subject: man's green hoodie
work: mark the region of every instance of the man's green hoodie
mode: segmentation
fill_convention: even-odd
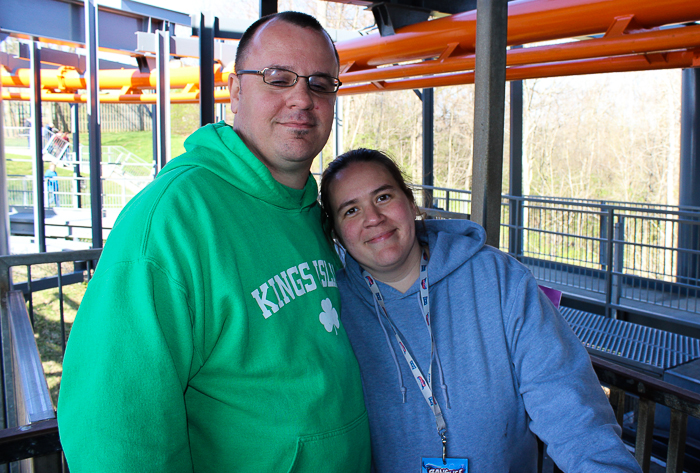
[[[335,278],[339,263],[321,229],[316,185],[311,175],[303,190],[290,189],[279,183],[224,122],[202,128],[185,141],[186,153],[170,162],[152,183],[126,206],[113,229],[75,320],[66,351],[58,409],[60,438],[72,473],[89,472],[356,472],[369,470],[369,434],[357,363],[339,319],[340,300]]]

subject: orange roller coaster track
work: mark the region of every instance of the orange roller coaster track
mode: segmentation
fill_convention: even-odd
[[[506,76],[508,80],[613,72],[695,67],[700,67],[700,25],[692,24],[700,19],[700,2],[695,0],[556,0],[521,0],[509,3],[508,44],[513,45],[574,38],[570,43],[537,45],[508,51]],[[401,28],[396,35],[383,37],[376,34],[337,43],[341,66],[342,95],[465,84],[474,83],[476,12],[471,11]],[[107,103],[155,103],[156,73],[142,73],[131,70],[107,70],[99,72],[100,101]],[[87,102],[85,77],[75,70],[64,68],[41,71],[42,100],[61,102]],[[170,68],[171,103],[198,103],[199,67]],[[20,69],[12,72],[1,69],[3,87],[28,88],[30,84],[30,70]],[[215,86],[225,86],[230,72],[218,64],[214,66]],[[29,100],[29,92],[3,89],[3,100]],[[225,89],[215,90],[216,102],[228,102],[229,96]]]

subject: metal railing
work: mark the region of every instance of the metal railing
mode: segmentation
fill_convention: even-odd
[[[596,300],[605,306],[608,315],[613,316],[616,310],[636,310],[644,313],[666,309],[691,315],[689,321],[700,326],[700,269],[700,208],[680,208],[676,206],[544,197],[515,197],[504,195],[502,200],[500,248],[528,265],[538,280],[584,298]],[[471,192],[423,186],[415,186],[418,203],[432,216],[467,219],[471,203]],[[432,198],[429,205],[426,193]]]
[[[3,299],[2,308],[3,317],[0,343],[2,347],[2,365],[4,376],[1,390],[4,394],[6,410],[5,424],[8,428],[0,433],[0,463],[21,460],[23,471],[59,471],[60,456],[55,454],[60,448],[55,411],[50,397],[33,330],[22,293],[18,291],[9,291]],[[26,438],[29,431],[34,435],[30,438]],[[31,457],[42,457],[37,459]]]
[[[49,191],[44,180],[45,203],[47,207],[86,208],[90,208],[90,181],[89,177],[55,177],[58,187],[58,191]],[[121,209],[144,187],[152,181],[152,177],[123,177],[116,176],[102,179],[102,196],[103,208]],[[22,176],[8,176],[7,181],[8,205],[13,206],[32,207],[34,202],[33,193],[34,183],[32,177]]]
[[[60,342],[60,365],[69,333],[64,316],[65,299],[63,291],[65,286],[89,280],[101,253],[101,249],[78,251],[4,256],[0,257],[0,294],[3,308],[0,332],[3,380],[0,384],[5,408],[0,410],[4,430],[0,430],[0,464],[31,459],[29,469],[34,468],[40,471],[50,472],[63,470],[61,457],[49,454],[61,451],[54,406],[50,397],[34,333],[35,321],[34,296],[36,292],[54,288],[58,290]],[[21,278],[21,268],[25,268],[25,278]],[[66,270],[66,264],[73,265],[72,270]],[[0,466],[0,471],[7,471],[7,467]]]
[[[671,418],[665,458],[667,472],[682,473],[684,469],[688,415],[700,419],[700,394],[683,389],[655,378],[597,357],[591,356],[592,364],[601,383],[610,389],[609,398],[619,424],[623,429],[629,431],[629,426],[624,423],[628,403],[625,399],[632,398],[634,407],[634,421],[633,426],[635,437],[635,457],[645,473],[649,472],[654,444],[654,422],[656,406],[658,405],[670,408]],[[698,465],[688,466],[688,471],[697,471]]]
[[[65,348],[65,325],[63,321],[64,305],[63,286],[90,280],[98,259],[103,249],[84,250],[18,255],[0,256],[0,295],[4,295],[13,290],[20,290],[27,301],[30,320],[34,325],[34,300],[33,296],[35,292],[53,288],[58,288],[58,294],[60,317],[60,328],[63,335],[61,347]],[[40,278],[32,278],[32,268],[39,265],[50,265],[55,267],[55,274],[47,275],[43,274]],[[20,275],[15,269],[23,266],[25,270],[25,278],[19,281],[15,281]],[[64,263],[73,263],[73,270],[66,272],[63,267]]]
[[[648,470],[654,439],[652,434],[655,403],[671,408],[672,416],[671,436],[668,445],[666,459],[667,471],[679,472],[683,469],[686,421],[688,415],[700,418],[700,396],[659,380],[592,356],[593,363],[602,384],[610,388],[610,401],[616,409],[617,420],[629,431],[630,423],[623,424],[623,417],[630,419],[630,406],[634,413],[633,431],[638,433],[634,441],[637,460]],[[62,353],[69,333],[63,318],[63,289],[66,285],[89,280],[95,264],[101,253],[100,249],[0,257],[0,294],[5,302],[14,290],[15,297],[23,295],[28,299],[27,316],[32,325],[34,318],[34,293],[45,289],[58,288]],[[55,444],[57,429],[54,422],[36,422],[21,426],[13,426],[5,423],[5,430],[0,431],[0,462],[15,461],[43,453],[60,450],[60,445]],[[35,276],[39,269],[48,265],[55,266],[55,274]],[[72,271],[65,271],[66,263],[75,265]],[[18,272],[22,267],[26,276],[22,281]],[[2,351],[3,361],[6,367],[7,350]]]

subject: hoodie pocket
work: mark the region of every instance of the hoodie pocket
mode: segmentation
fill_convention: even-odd
[[[295,456],[288,473],[306,473],[331,472],[335,473],[344,472],[350,473],[369,472],[370,460],[369,428],[366,411],[358,418],[349,424],[338,429],[322,433],[299,437],[297,441]]]

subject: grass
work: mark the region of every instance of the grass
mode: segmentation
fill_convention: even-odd
[[[145,131],[141,132],[102,133],[102,146],[119,146],[123,147],[138,157],[144,162],[151,163],[153,158],[153,147],[152,140],[153,136],[151,131]],[[8,175],[32,175],[32,156],[22,155],[6,153],[6,171]],[[174,157],[178,156],[184,152],[184,142],[188,135],[171,135],[171,156]],[[57,167],[57,174],[62,177],[71,177],[73,173],[72,169]],[[80,134],[80,142],[82,146],[87,146],[89,142],[87,134]],[[25,140],[17,146],[26,146],[26,140]],[[48,163],[45,162],[45,170],[48,169]]]
[[[6,174],[9,176],[15,175],[26,176],[32,176],[32,165],[31,158],[24,156],[8,154],[6,157]],[[73,170],[68,168],[63,168],[59,166],[56,170],[59,177],[73,177]],[[44,173],[48,168],[48,162],[44,162]]]
[[[153,158],[153,133],[150,131],[136,131],[136,132],[102,133],[101,138],[102,146],[119,146],[123,147],[140,158],[145,162],[152,162]],[[188,135],[173,134],[171,137],[171,146],[172,156],[175,157],[184,152],[184,148],[183,144]],[[80,134],[80,144],[86,147],[89,143],[88,134]]]

